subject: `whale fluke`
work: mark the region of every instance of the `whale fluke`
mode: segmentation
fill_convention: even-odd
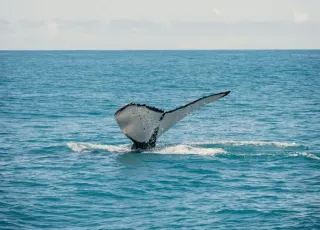
[[[157,139],[164,133],[189,114],[205,105],[213,102],[229,94],[230,90],[225,92],[223,92],[203,97],[187,104],[172,110],[166,112],[160,109],[143,104],[130,103],[117,110],[114,116],[119,126],[122,131],[127,137],[133,141],[132,149],[147,149],[155,147]]]

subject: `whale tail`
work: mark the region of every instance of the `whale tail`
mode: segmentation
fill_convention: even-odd
[[[166,111],[153,107],[143,104],[130,103],[117,110],[114,116],[119,126],[122,131],[127,137],[133,141],[132,149],[147,149],[155,147],[157,139],[164,133],[188,115],[194,111],[227,95],[231,92],[227,91],[223,92],[206,96],[172,110]]]

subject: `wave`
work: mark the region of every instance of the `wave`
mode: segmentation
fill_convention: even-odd
[[[225,145],[240,146],[246,146],[250,145],[257,146],[272,146],[285,148],[288,147],[296,147],[303,146],[303,145],[295,143],[296,142],[278,142],[270,141],[272,142],[264,141],[243,141],[225,140],[219,140],[221,141],[202,142],[197,142],[191,143],[196,145],[207,144]]]
[[[297,157],[302,156],[308,158],[314,159],[316,160],[320,160],[320,157],[317,156],[311,153],[303,152],[297,152],[289,154],[290,157]]]

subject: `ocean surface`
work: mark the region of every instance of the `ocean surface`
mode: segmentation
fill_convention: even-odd
[[[320,229],[320,50],[260,51],[236,51],[0,51],[0,229],[231,229]],[[114,120],[114,112],[129,102],[144,103],[167,111],[210,94],[231,90],[229,95],[197,111],[179,123],[160,138],[156,149],[138,153],[130,151],[131,141],[124,136]]]

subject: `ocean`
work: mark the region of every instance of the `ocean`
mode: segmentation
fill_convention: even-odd
[[[320,229],[320,50],[315,50],[232,50],[228,51],[0,51],[0,229],[229,229]],[[156,148],[139,153],[130,151],[131,141],[123,135],[114,118],[115,111],[130,102],[145,104],[165,110],[170,110],[207,95],[232,90],[229,95],[196,111],[160,137]]]

